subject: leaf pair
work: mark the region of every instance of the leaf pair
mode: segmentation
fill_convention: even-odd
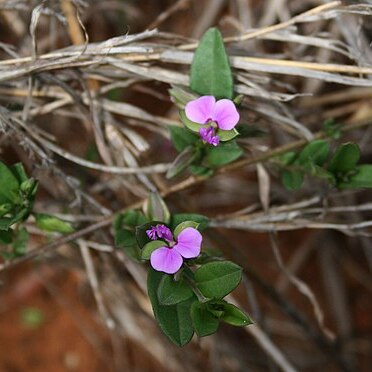
[[[341,189],[350,188],[372,188],[372,165],[366,164],[358,165],[360,157],[360,151],[358,145],[354,143],[345,143],[340,145],[336,150],[332,157],[328,160],[330,149],[328,142],[324,140],[316,140],[311,142],[299,153],[290,152],[281,157],[282,164],[287,168],[282,173],[282,181],[285,187],[289,190],[295,190],[301,187],[303,183],[305,174],[309,173],[316,177],[327,180],[330,184]]]
[[[148,276],[148,292],[155,316],[163,333],[175,344],[182,346],[190,341],[194,331],[201,337],[209,335],[217,331],[220,321],[237,326],[244,326],[251,323],[250,319],[239,309],[223,300],[225,296],[235,289],[241,280],[242,270],[238,265],[228,261],[218,261],[204,264],[193,273],[188,267],[179,275],[177,281],[171,276],[150,269]]]

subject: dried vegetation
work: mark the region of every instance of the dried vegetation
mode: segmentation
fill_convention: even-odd
[[[342,124],[343,141],[352,140],[360,144],[365,162],[372,161],[372,56],[371,1],[336,1],[228,0],[133,1],[2,1],[0,5],[0,104],[0,156],[9,161],[20,160],[40,182],[43,190],[36,203],[36,209],[53,213],[73,222],[77,232],[47,243],[39,230],[30,223],[34,244],[25,257],[0,265],[2,275],[25,261],[41,257],[43,264],[59,266],[84,274],[81,280],[89,283],[100,317],[111,336],[112,350],[108,354],[110,368],[122,370],[142,354],[158,369],[179,371],[196,370],[260,371],[281,369],[286,371],[367,370],[371,363],[372,345],[368,336],[372,323],[361,319],[371,312],[371,303],[360,299],[371,295],[372,246],[371,241],[371,194],[366,191],[337,191],[311,179],[300,192],[288,193],[281,185],[271,161],[276,155],[304,146],[308,140],[323,137],[322,122],[331,118]],[[151,309],[145,294],[145,270],[114,248],[110,228],[115,211],[141,206],[149,191],[160,191],[173,210],[199,212],[213,218],[208,241],[245,268],[246,277],[236,300],[251,314],[256,324],[243,330],[222,329],[215,337],[195,341],[182,350],[168,344],[151,319]],[[245,95],[241,110],[244,124],[264,131],[264,135],[239,140],[246,151],[244,158],[221,169],[210,179],[192,176],[169,181],[164,176],[175,156],[170,144],[167,126],[180,124],[176,107],[170,101],[168,90],[171,86],[188,86],[189,68],[198,37],[211,25],[218,25],[224,34],[234,73],[237,93]],[[136,357],[128,360],[128,343]]]

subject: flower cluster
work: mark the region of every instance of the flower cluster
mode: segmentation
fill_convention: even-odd
[[[206,143],[216,146],[220,143],[220,139],[217,133],[218,130],[227,131],[234,129],[239,121],[240,117],[233,101],[226,99],[216,100],[214,96],[204,96],[186,103],[185,112],[188,119],[194,122],[206,126],[199,129],[199,133],[202,140]]]
[[[181,267],[184,259],[196,258],[200,253],[202,240],[202,236],[198,230],[192,227],[188,227],[181,231],[175,239],[170,229],[161,223],[155,226],[151,226],[151,228],[146,231],[147,236],[152,240],[160,239],[164,240],[164,246],[162,246],[153,251],[150,258],[151,265],[155,270],[164,272],[168,274],[175,274]]]

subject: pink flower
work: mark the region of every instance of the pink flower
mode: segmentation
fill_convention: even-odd
[[[215,97],[211,96],[203,96],[195,100],[188,102],[185,108],[185,112],[188,119],[199,124],[206,124],[209,122],[215,122],[220,130],[231,130],[236,126],[240,118],[239,114],[232,100],[227,99],[223,99],[216,101]]]
[[[195,100],[188,102],[185,108],[186,117],[193,122],[203,125],[210,124],[205,128],[200,128],[199,131],[200,136],[203,141],[217,147],[220,141],[220,137],[218,135],[218,130],[227,131],[232,130],[237,124],[240,118],[239,114],[232,100],[226,99],[216,100],[214,96],[203,96]]]
[[[164,246],[159,248],[152,252],[150,259],[151,266],[156,270],[164,272],[168,274],[174,274],[180,269],[183,263],[183,259],[193,258],[197,257],[200,253],[202,238],[202,236],[198,230],[191,227],[187,227],[179,233],[175,243],[173,246]]]

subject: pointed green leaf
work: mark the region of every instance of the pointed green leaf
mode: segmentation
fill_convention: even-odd
[[[190,86],[192,90],[201,95],[211,95],[216,97],[217,99],[222,98],[233,99],[233,79],[228,57],[226,53],[221,33],[215,28],[210,28],[203,36],[195,52],[191,67],[190,82]]]
[[[5,164],[0,161],[0,204],[11,203],[16,203],[20,202],[19,191],[19,187],[20,187],[19,183],[17,179],[9,168]]]
[[[48,214],[44,214],[38,213],[39,214],[35,214],[36,223],[39,228],[45,231],[52,232],[69,233],[73,233],[74,229],[70,223],[62,220],[54,216]]]
[[[132,227],[132,228],[145,223],[148,222],[147,218],[144,216],[142,212],[140,212],[133,210],[129,210],[129,211],[122,213],[117,214],[117,216],[115,217],[113,225],[114,229],[120,229],[124,227]]]
[[[305,164],[308,162],[318,165],[322,165],[327,159],[330,148],[329,143],[324,140],[314,140],[307,144],[304,148],[300,153],[296,162],[300,164]]]
[[[360,157],[360,150],[357,144],[353,143],[344,143],[339,146],[331,159],[330,163],[328,167],[328,170],[333,173],[344,173],[354,169],[359,161]]]
[[[132,231],[128,229],[123,228],[115,231],[115,246],[122,248],[127,247],[129,247],[135,245],[136,243],[135,233]]]
[[[302,185],[304,180],[304,173],[296,171],[283,171],[281,177],[282,182],[286,189],[292,191],[290,190],[295,190],[300,189]]]
[[[154,314],[160,328],[167,337],[174,343],[179,346],[183,346],[191,340],[194,332],[190,315],[191,305],[197,300],[194,296],[187,300],[174,305],[160,305],[158,298],[158,289],[163,276],[165,275],[150,268],[148,275],[147,286],[148,284],[148,293],[152,306]]]
[[[253,323],[249,317],[242,311],[237,307],[236,306],[231,304],[224,301],[223,308],[223,313],[220,319],[226,323],[227,323],[234,326],[246,326]]]
[[[159,302],[162,305],[174,305],[178,303],[182,302],[188,299],[193,296],[193,292],[189,285],[181,279],[180,281],[175,281],[172,275],[164,275],[159,284],[157,293]]]
[[[241,280],[242,274],[242,268],[234,263],[229,261],[218,261],[207,263],[196,270],[194,276],[196,285],[203,295],[209,298],[223,298],[237,287]]]
[[[25,171],[24,167],[22,163],[17,163],[9,167],[10,170],[17,179],[19,184],[21,184],[29,179]]]
[[[222,143],[215,147],[211,146],[208,147],[207,150],[206,160],[211,167],[217,167],[228,164],[237,159],[243,154],[243,150],[237,145],[235,141],[230,141],[232,142]]]
[[[239,133],[234,127],[234,129],[228,130],[224,130],[218,129],[216,133],[216,135],[218,135],[220,139],[220,141],[225,142],[233,139],[240,134]]]
[[[278,160],[284,165],[288,165],[292,164],[295,160],[297,156],[296,152],[290,151],[291,152],[287,152],[279,156],[278,155]]]
[[[219,322],[218,318],[208,311],[207,307],[203,303],[195,302],[191,308],[191,317],[193,322],[194,328],[198,336],[201,337],[207,336],[217,332],[219,326]]]
[[[363,164],[365,165],[360,165],[355,168],[355,174],[349,176],[347,181],[343,181],[338,184],[338,187],[342,189],[347,189],[368,188],[372,188],[372,164]]]
[[[170,133],[171,137],[171,140],[174,146],[178,152],[181,152],[186,148],[193,145],[200,138],[189,130],[188,129],[176,126],[169,126]]]
[[[147,200],[144,205],[145,214],[150,221],[157,220],[155,221],[160,221],[164,223],[169,223],[170,219],[170,213],[168,208],[166,204],[160,195],[156,192],[151,192]]]

